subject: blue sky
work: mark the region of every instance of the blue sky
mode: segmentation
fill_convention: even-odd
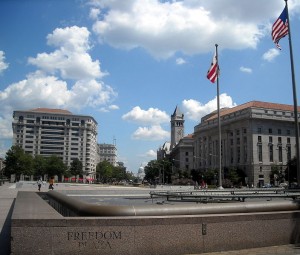
[[[50,0],[2,0],[0,6],[0,154],[3,158],[11,145],[12,135],[11,123],[13,110],[25,110],[40,107],[67,109],[75,114],[92,115],[99,124],[98,143],[113,143],[115,138],[118,151],[118,160],[124,162],[128,170],[136,172],[141,164],[145,165],[149,161],[156,158],[156,150],[166,141],[170,141],[170,116],[177,105],[185,115],[185,135],[190,134],[203,116],[216,109],[216,85],[209,82],[206,78],[206,74],[212,60],[216,42],[219,46],[220,84],[220,97],[221,107],[231,107],[254,100],[287,104],[293,104],[293,100],[288,37],[283,38],[280,42],[282,50],[277,49],[271,39],[271,27],[285,6],[284,0],[222,0],[184,0],[180,1],[172,0],[76,0],[72,1]],[[300,1],[288,0],[289,8],[296,78],[296,84],[299,84],[300,50]],[[297,98],[300,93],[297,87]]]

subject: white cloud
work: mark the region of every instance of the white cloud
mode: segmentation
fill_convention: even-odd
[[[118,5],[119,1],[93,1],[99,7],[105,9],[101,18],[94,23],[93,30],[98,36],[100,41],[109,44],[114,47],[128,50],[140,47],[145,49],[157,58],[167,58],[171,56],[176,52],[181,52],[185,54],[196,54],[211,51],[212,46],[217,42],[224,48],[229,49],[236,49],[255,48],[261,39],[269,29],[270,23],[274,21],[282,9],[282,4],[276,2],[271,6],[266,2],[262,2],[259,0],[254,0],[250,2],[230,0],[222,2],[215,0],[206,1],[202,0],[197,1],[191,0],[174,1],[144,0],[130,0]],[[300,4],[295,4],[294,9]]]
[[[273,48],[271,49],[270,49],[266,52],[263,54],[262,58],[267,61],[270,62],[272,62],[276,57],[280,55],[280,50]]]
[[[250,68],[245,67],[241,66],[240,69],[241,72],[250,73],[252,73],[252,69]]]
[[[195,121],[200,122],[201,118],[207,114],[208,114],[216,110],[217,110],[217,97],[214,98],[214,99],[205,104],[204,105],[197,101],[193,99],[185,100],[182,102],[184,111],[186,114],[187,118],[188,118]],[[224,93],[220,95],[220,108],[230,107],[229,108],[236,106],[237,105],[233,102],[232,98],[225,93]]]
[[[8,85],[4,90],[0,91],[0,102],[1,108],[0,119],[1,137],[5,137],[12,136],[11,127],[11,119],[13,110],[29,109],[39,107],[74,109],[78,110],[87,107],[95,108],[108,106],[109,110],[117,109],[117,105],[108,105],[117,97],[117,93],[109,86],[98,80],[103,74],[100,69],[99,61],[93,61],[87,52],[91,47],[88,40],[89,32],[86,28],[75,27],[60,28],[55,29],[53,33],[48,35],[48,44],[60,48],[49,54],[46,53],[38,54],[36,58],[29,58],[29,63],[36,65],[39,68],[35,72],[28,74],[26,78],[20,81]],[[67,78],[76,79],[73,83],[65,81],[56,76],[56,74],[60,74],[62,78]]]
[[[124,120],[131,121],[136,123],[145,125],[150,124],[154,125],[157,124],[168,122],[170,121],[170,119],[169,115],[162,111],[156,108],[150,108],[147,110],[143,110],[138,106],[136,106],[129,112],[123,115],[122,118]]]
[[[95,8],[91,8],[89,15],[90,18],[94,20],[96,20],[100,14],[100,9]]]
[[[136,130],[132,136],[133,139],[140,140],[149,140],[147,141],[162,140],[167,139],[170,137],[170,133],[167,131],[163,130],[161,126],[159,125],[154,125],[150,127],[140,127]]]
[[[119,106],[115,105],[111,105],[107,107],[111,110],[118,110],[119,108]]]
[[[179,65],[185,64],[187,62],[182,58],[177,58],[176,60],[176,64]]]
[[[149,157],[156,157],[157,156],[157,152],[153,150],[150,150],[146,152],[146,156]]]
[[[0,51],[0,74],[4,72],[3,71],[7,69],[9,65],[9,63],[8,65],[5,61],[5,53],[2,51]]]
[[[60,48],[51,53],[39,53],[36,58],[29,57],[28,62],[36,66],[40,69],[51,74],[51,75],[60,74],[63,79],[89,79],[100,78],[106,75],[100,69],[100,62],[97,60],[93,62],[91,56],[87,52],[91,47],[89,43],[89,36],[90,32],[84,27],[72,26],[74,27],[59,28],[55,29],[52,34],[47,35],[48,44]]]

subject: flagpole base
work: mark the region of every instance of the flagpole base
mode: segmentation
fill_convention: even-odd
[[[219,187],[216,189],[222,190],[225,188],[221,186],[217,186]]]

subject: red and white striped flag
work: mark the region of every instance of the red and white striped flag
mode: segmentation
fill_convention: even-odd
[[[219,74],[219,70],[217,58],[216,52],[215,52],[211,65],[207,73],[207,78],[214,84],[217,79]]]
[[[289,33],[288,22],[288,18],[287,7],[285,7],[278,19],[275,22],[272,27],[272,37],[273,41],[276,45],[277,48],[281,49],[279,44],[279,40],[284,37]]]

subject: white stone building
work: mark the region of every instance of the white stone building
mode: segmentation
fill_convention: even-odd
[[[18,145],[33,156],[38,155],[46,156],[56,155],[61,158],[68,167],[74,159],[78,158],[83,163],[83,170],[86,175],[89,174],[90,178],[95,178],[96,172],[96,166],[99,161],[99,157],[97,153],[97,122],[93,117],[84,115],[75,115],[68,111],[59,109],[39,108],[25,111],[13,111],[13,118],[12,126],[13,130],[13,145]]]
[[[117,166],[117,150],[116,145],[112,144],[107,144],[103,143],[105,144],[98,144],[100,157],[100,162],[107,161],[112,165],[115,166]]]
[[[295,156],[296,152],[295,143],[296,145],[295,132],[294,107],[292,105],[288,105],[256,101],[252,101],[232,108],[221,109],[220,113],[221,125],[221,151],[222,169],[233,167],[242,169],[247,176],[247,181],[249,185],[260,186],[270,182],[271,167],[274,165],[278,166],[281,170],[285,170],[287,161]],[[218,121],[217,112],[214,112],[204,117],[203,117],[200,123],[194,127],[194,143],[195,169],[218,169],[219,142],[218,133]]]

